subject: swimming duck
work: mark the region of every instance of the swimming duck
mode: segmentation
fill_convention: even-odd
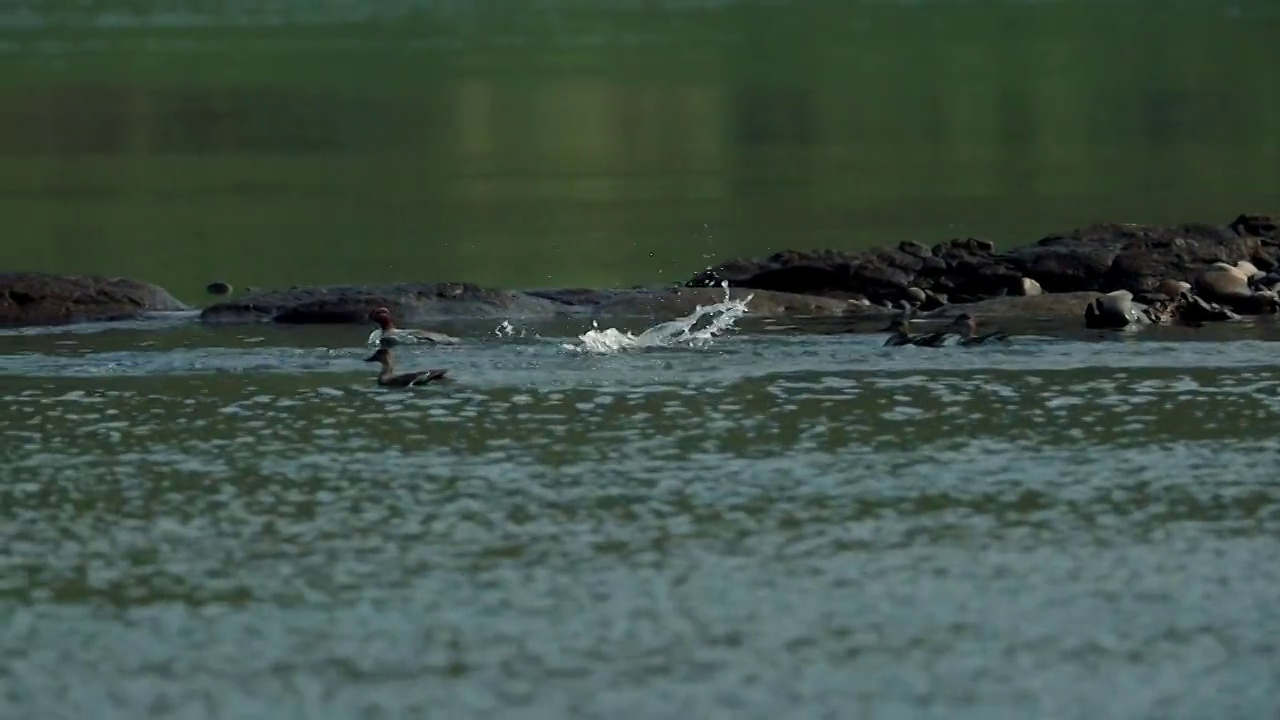
[[[997,330],[981,335],[977,334],[977,322],[974,317],[966,313],[961,313],[954,320],[951,327],[951,332],[955,332],[960,335],[960,346],[971,346],[983,344],[990,342],[1001,342],[1009,340],[1009,335],[1003,331]]]
[[[444,369],[434,369],[395,374],[391,352],[387,347],[381,347],[371,356],[365,359],[365,362],[379,362],[382,366],[376,381],[380,385],[390,387],[404,387],[444,380],[448,371]]]
[[[908,331],[908,319],[904,317],[898,317],[891,321],[886,330],[892,333],[885,342],[883,347],[912,345],[930,347],[940,347],[945,341],[948,334],[945,330],[923,335],[911,335]]]
[[[370,313],[369,319],[380,326],[370,335],[369,342],[384,347],[391,347],[403,343],[411,343],[453,344],[459,342],[457,338],[441,333],[416,329],[404,329],[395,327],[390,310],[385,307],[379,307]]]

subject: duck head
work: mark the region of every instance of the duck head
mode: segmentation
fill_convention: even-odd
[[[952,329],[959,332],[970,334],[976,333],[976,319],[972,316],[966,313],[962,313],[956,316],[952,323]]]
[[[369,316],[370,320],[378,324],[381,329],[385,332],[391,330],[393,327],[392,315],[389,309],[385,307],[379,307],[371,312]]]
[[[907,334],[908,320],[904,317],[896,317],[890,321],[890,323],[882,330],[884,331],[903,334]]]

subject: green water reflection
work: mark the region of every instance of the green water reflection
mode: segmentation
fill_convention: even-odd
[[[1271,5],[1250,1],[879,3],[830,2],[470,3],[434,10],[424,3],[40,3],[26,1],[15,11],[0,11],[0,238],[0,267],[127,274],[154,280],[193,300],[214,276],[241,286],[363,281],[464,279],[496,285],[603,285],[675,281],[718,258],[788,247],[858,247],[915,237],[930,242],[960,234],[982,235],[1007,245],[1096,219],[1123,221],[1227,220],[1242,210],[1267,210],[1277,197],[1280,109],[1271,74],[1280,60]]]

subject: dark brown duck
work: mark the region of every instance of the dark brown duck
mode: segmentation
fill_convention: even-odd
[[[901,317],[897,317],[884,329],[892,334],[884,343],[884,347],[912,345],[928,347],[940,347],[945,342],[948,332],[940,331],[922,335],[911,335],[908,330],[908,319]]]
[[[396,374],[395,371],[391,351],[384,347],[378,349],[375,353],[364,361],[369,362],[379,362],[382,366],[376,381],[380,385],[390,387],[407,387],[445,380],[448,371],[444,369],[433,369]]]

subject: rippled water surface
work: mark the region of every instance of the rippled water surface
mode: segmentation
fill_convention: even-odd
[[[478,329],[458,348],[401,350],[401,367],[450,367],[453,384],[387,392],[373,385],[361,329],[212,329],[183,325],[171,329],[0,335],[0,619],[0,714],[5,717],[188,718],[508,717],[1265,718],[1280,712],[1280,599],[1279,369],[1274,343],[1018,337],[1009,348],[881,349],[879,335],[818,335],[741,330],[706,345],[599,356],[567,351],[576,332],[504,337]]]

